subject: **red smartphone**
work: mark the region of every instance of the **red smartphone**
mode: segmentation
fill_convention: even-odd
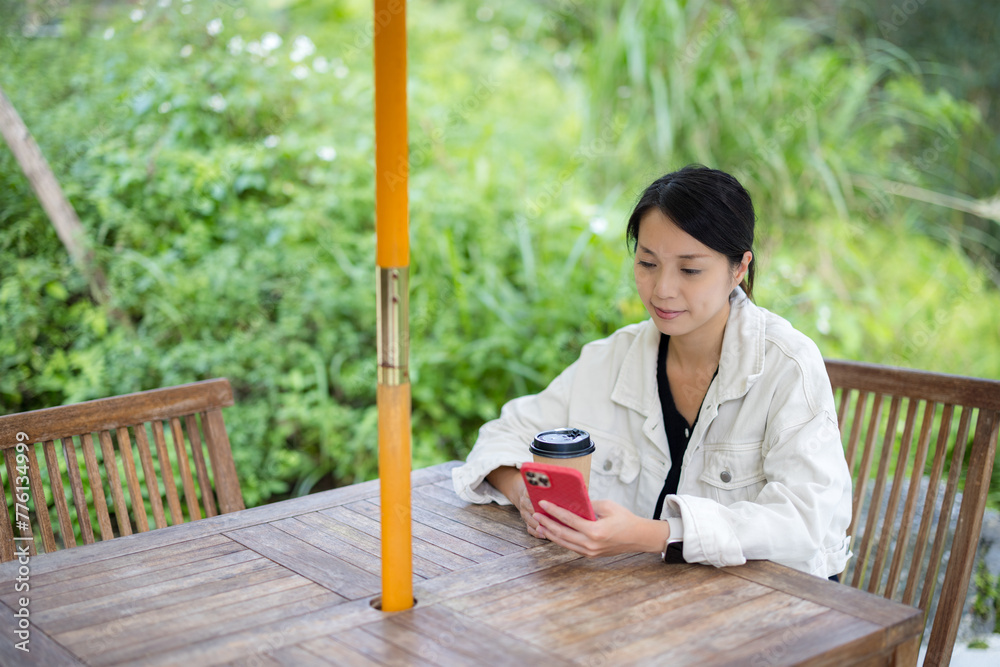
[[[561,466],[530,462],[521,465],[521,471],[530,499],[535,510],[553,518],[541,509],[539,502],[544,499],[583,518],[593,521],[597,520],[581,473],[577,470]]]

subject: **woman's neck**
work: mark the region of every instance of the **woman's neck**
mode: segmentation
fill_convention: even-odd
[[[710,320],[694,331],[678,336],[671,336],[668,349],[667,364],[682,372],[695,372],[709,368],[713,373],[720,362],[724,334],[731,306],[727,303],[726,307]]]

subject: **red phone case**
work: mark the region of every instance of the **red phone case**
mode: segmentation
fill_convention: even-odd
[[[546,500],[558,506],[566,509],[583,518],[593,521],[597,519],[591,504],[587,490],[581,473],[577,470],[556,465],[528,462],[521,465],[521,473],[534,509],[550,517],[540,506],[539,501]]]

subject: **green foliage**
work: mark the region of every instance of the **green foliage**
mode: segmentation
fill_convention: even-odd
[[[980,561],[979,566],[974,576],[975,597],[973,603],[973,613],[980,618],[987,619],[992,612],[994,619],[994,625],[993,632],[1000,632],[1000,576],[990,574],[984,562]]]
[[[813,337],[827,355],[999,378],[998,294],[990,273],[969,259],[933,207],[909,205],[881,186],[864,188],[863,178],[900,180],[935,189],[967,153],[966,138],[980,123],[974,107],[943,92],[928,92],[895,51],[827,41],[806,25],[741,2],[733,8],[700,2],[441,3],[409,2],[411,313],[414,466],[465,456],[479,428],[510,397],[538,390],[576,357],[582,344],[646,316],[635,295],[622,233],[629,206],[652,177],[697,160],[739,172],[757,202],[760,223],[758,300]],[[129,329],[94,304],[9,152],[0,150],[0,412],[14,412],[219,376],[232,380],[237,404],[224,412],[247,504],[376,476],[373,126],[370,3],[271,2],[107,4],[63,9],[60,37],[25,38],[16,30],[3,35],[10,52],[0,82],[28,124],[83,221],[114,296],[111,306],[133,322]]]

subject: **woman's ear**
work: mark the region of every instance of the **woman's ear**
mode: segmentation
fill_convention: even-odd
[[[753,258],[753,255],[751,251],[745,251],[743,257],[734,274],[733,288],[741,283],[748,271],[751,262]]]

